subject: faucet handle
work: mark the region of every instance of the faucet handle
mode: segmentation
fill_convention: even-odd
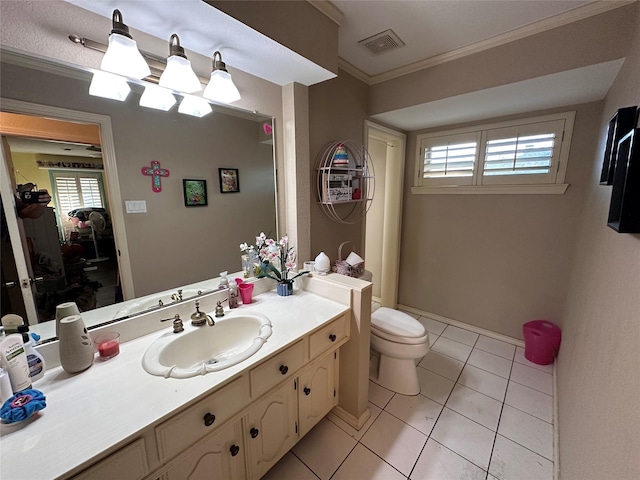
[[[162,319],[159,321],[163,322],[168,321],[172,321],[173,325],[173,333],[179,333],[183,331],[184,331],[183,322],[178,313],[175,316],[171,318]]]

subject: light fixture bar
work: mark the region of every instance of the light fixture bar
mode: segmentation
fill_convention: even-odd
[[[145,79],[154,83],[158,83],[160,77],[166,68],[167,63],[166,60],[153,54],[144,51],[140,51],[150,68],[151,72],[150,76]],[[71,33],[68,37],[72,42],[89,49],[104,53],[106,52],[108,47],[107,45],[85,37],[81,37]],[[197,76],[198,80],[202,83],[206,85],[210,78],[208,78]]]

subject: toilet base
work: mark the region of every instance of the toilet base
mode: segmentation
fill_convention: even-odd
[[[417,374],[416,364],[414,359],[400,359],[388,357],[380,354],[377,377],[371,375],[371,380],[383,387],[400,394],[413,396],[420,394],[420,387]]]

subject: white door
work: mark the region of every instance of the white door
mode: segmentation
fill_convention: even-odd
[[[21,231],[22,227],[16,213],[16,198],[14,194],[15,188],[13,184],[10,151],[4,137],[2,137],[2,148],[0,152],[0,193],[2,200],[3,217],[2,228],[2,281],[3,313],[15,313],[26,316],[30,325],[36,324],[38,320],[34,297],[34,282],[31,266],[25,253],[24,236]],[[4,305],[5,299],[9,300],[9,309]]]
[[[365,225],[365,268],[373,273],[373,299],[390,308],[397,308],[397,300],[402,211],[406,135],[368,121],[365,126],[366,146],[371,158],[376,176],[376,193],[371,206],[367,213]]]

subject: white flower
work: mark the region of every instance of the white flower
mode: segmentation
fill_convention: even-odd
[[[247,243],[241,243],[240,246],[240,250],[244,252],[245,251],[249,250],[249,245],[248,247]]]

